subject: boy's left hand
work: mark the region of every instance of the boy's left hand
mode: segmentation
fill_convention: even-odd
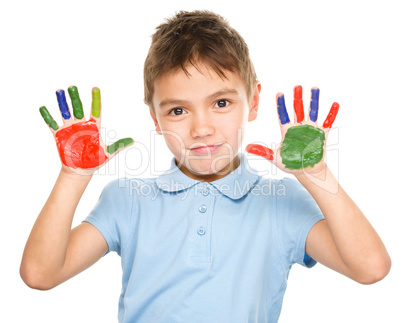
[[[325,121],[322,126],[317,125],[319,94],[319,88],[312,88],[309,115],[305,119],[304,114],[302,95],[302,87],[299,85],[294,88],[294,107],[295,115],[293,124],[290,122],[286,108],[283,93],[278,93],[276,98],[282,138],[279,148],[272,150],[264,146],[255,144],[249,144],[246,148],[247,152],[265,157],[280,169],[295,176],[306,173],[313,174],[319,173],[325,169],[325,164],[324,160],[326,144],[326,140],[330,129],[336,117],[339,108],[339,104],[334,102]]]

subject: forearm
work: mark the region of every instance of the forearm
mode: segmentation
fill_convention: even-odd
[[[51,277],[61,270],[64,263],[74,214],[79,201],[87,186],[92,176],[76,175],[62,170],[48,199],[38,217],[36,221],[26,244],[21,264],[21,275],[25,281],[32,279],[32,276],[39,280],[43,277]]]
[[[323,171],[313,177],[307,173],[296,177],[309,192],[315,200],[323,213],[326,220],[334,242],[340,256],[346,267],[357,277],[362,277],[367,275],[368,271],[379,272],[386,270],[384,267],[390,267],[390,259],[385,247],[381,239],[359,208],[340,186],[336,179],[326,166]]]

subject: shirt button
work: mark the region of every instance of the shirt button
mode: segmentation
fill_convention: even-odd
[[[210,193],[209,192],[208,189],[204,189],[202,192],[203,195],[206,196]]]
[[[206,212],[207,208],[205,204],[203,204],[203,205],[199,207],[199,212],[204,213]]]
[[[205,234],[206,232],[204,228],[203,227],[199,227],[199,230],[198,228],[197,233],[201,236]]]

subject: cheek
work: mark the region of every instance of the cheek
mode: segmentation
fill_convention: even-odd
[[[233,138],[230,140],[236,140],[239,136],[243,137],[245,128],[247,124],[247,113],[243,113],[238,112],[240,113],[235,113],[224,117],[221,122],[220,131],[230,138]]]
[[[175,126],[162,128],[164,139],[166,143],[171,150],[175,152],[179,152],[185,148],[185,134],[184,129],[181,125],[179,128],[176,124],[176,128]]]

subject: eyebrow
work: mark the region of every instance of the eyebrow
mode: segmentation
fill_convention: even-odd
[[[214,99],[220,97],[227,95],[237,95],[240,93],[235,89],[224,89],[216,92],[208,96],[208,97],[205,99],[209,101]],[[185,100],[181,100],[173,98],[168,98],[166,99],[161,101],[159,105],[161,109],[165,107],[166,106],[170,106],[175,105],[177,106],[184,105],[189,102]]]

